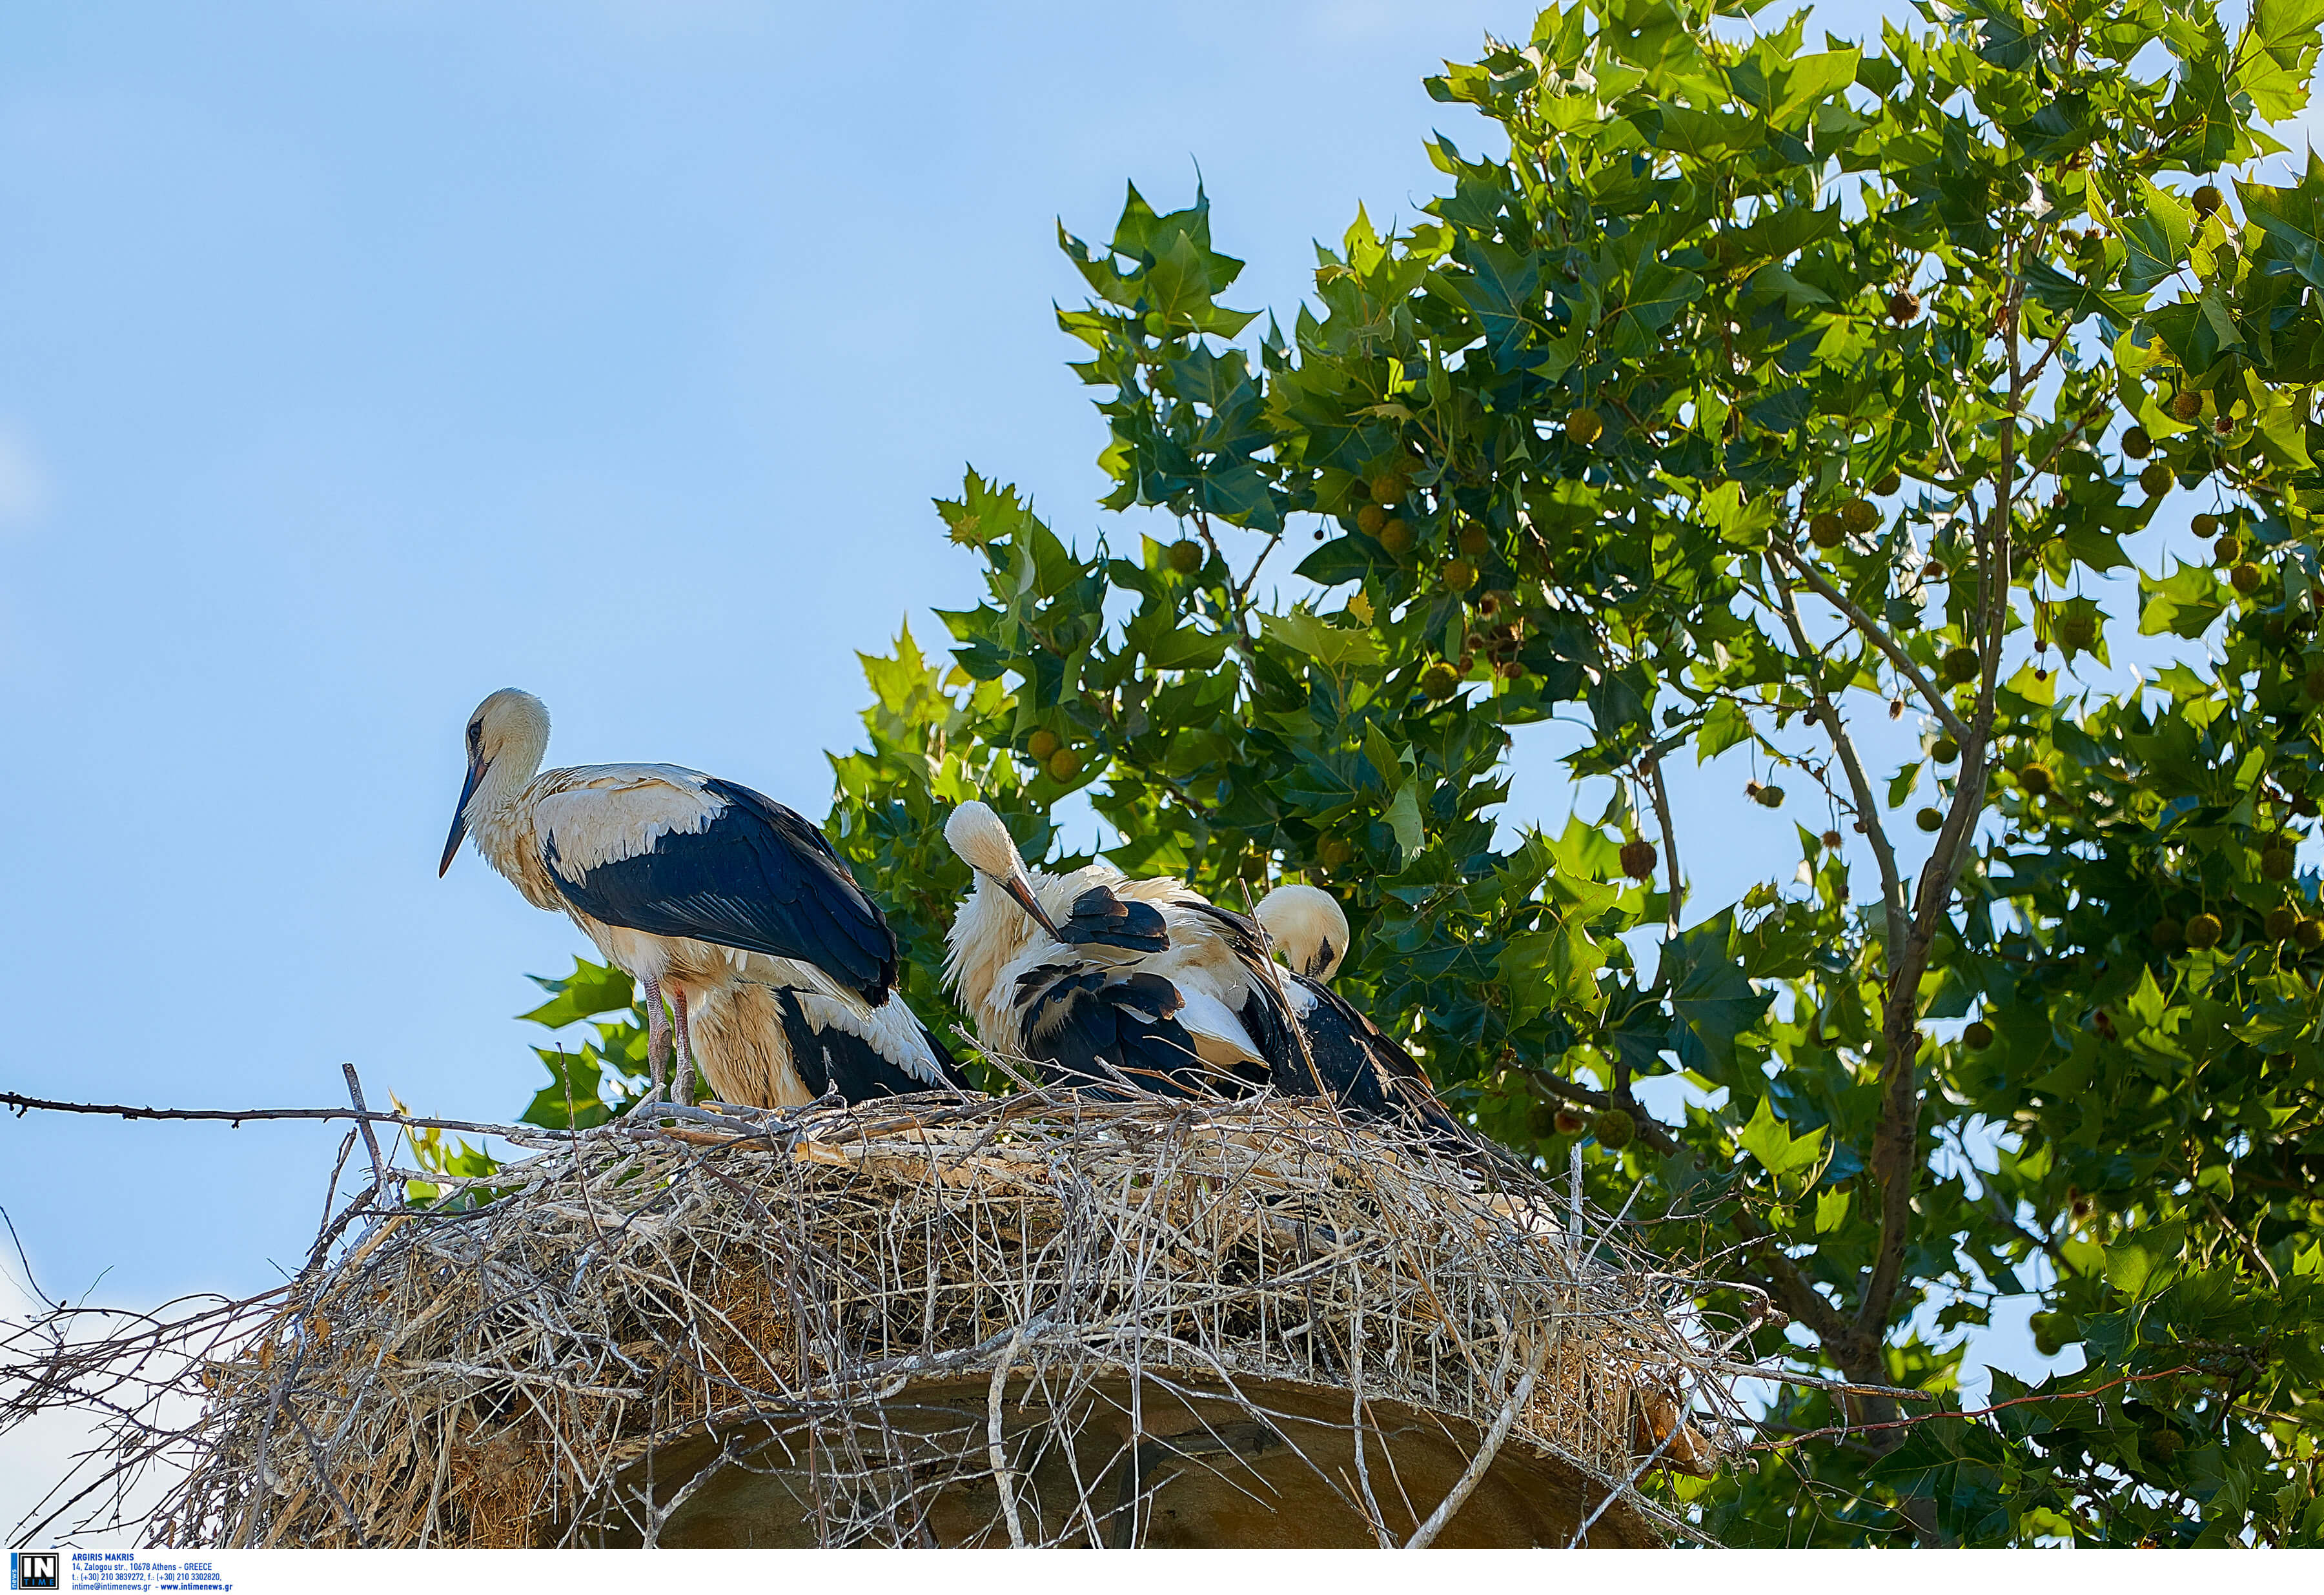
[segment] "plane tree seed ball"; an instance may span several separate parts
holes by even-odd
[[[1947,680],[1957,685],[1964,685],[1977,678],[1981,669],[1981,659],[1975,650],[1963,646],[1948,650],[1942,657],[1941,663],[1941,672]]]
[[[1440,699],[1450,696],[1458,687],[1461,673],[1450,663],[1442,659],[1430,663],[1421,673],[1418,683],[1421,691],[1428,697]]]
[[[1941,829],[1943,823],[1943,815],[1934,807],[1924,807],[1915,813],[1915,823],[1919,829],[1925,833],[1933,833]]]
[[[2038,797],[2049,793],[2053,787],[2052,774],[2047,766],[2037,761],[2025,764],[2018,773],[2019,784],[2027,794]]]
[[[2205,911],[2196,915],[2187,922],[2183,933],[2186,945],[2196,949],[2207,949],[2217,945],[2222,937],[2224,927],[2218,917]]]
[[[2134,459],[2144,459],[2151,454],[2153,446],[2150,434],[2142,427],[2134,426],[2125,430],[2120,441],[2120,447],[2126,456]]]
[[[1342,838],[1328,836],[1319,840],[1314,848],[1314,856],[1317,862],[1327,868],[1335,868],[1348,863],[1353,857],[1353,845]]]
[[[1989,1046],[1995,1039],[1995,1033],[1989,1024],[1982,1020],[1973,1020],[1963,1028],[1962,1039],[1972,1049],[1982,1050]]]
[[[2260,567],[2249,561],[2236,564],[2230,574],[2231,583],[2238,593],[2247,596],[2256,593],[2263,584],[2264,574]]]
[[[1839,547],[1845,538],[1840,519],[1837,512],[1822,511],[1814,514],[1810,521],[1810,537],[1816,546],[1828,549]]]
[[[1916,318],[1920,313],[1921,304],[1917,297],[1909,290],[1899,289],[1889,297],[1886,307],[1890,318],[1898,324],[1906,324]]]
[[[2324,920],[2314,918],[2302,918],[2295,927],[2293,935],[2296,944],[2304,950],[2312,951],[2324,945]]]
[[[2224,201],[2222,191],[2215,185],[2208,182],[2195,189],[2191,197],[2193,204],[2199,211],[2207,216],[2216,212],[2221,208]]]
[[[1191,575],[1199,570],[1204,563],[1204,553],[1200,544],[1191,539],[1182,539],[1171,544],[1167,551],[1167,559],[1172,571],[1181,575]]]
[[[2292,848],[2277,844],[2261,852],[2260,860],[2261,872],[2266,880],[2279,882],[2290,879],[2296,866],[2296,855]]]
[[[2218,517],[2207,512],[2196,514],[2191,521],[2191,529],[2196,536],[2208,540],[2217,536],[2221,529],[2221,523]]]
[[[1936,740],[1932,748],[1932,757],[1939,763],[1951,763],[1960,757],[1960,750],[1957,742],[1950,736],[1941,736]]]
[[[1781,807],[1784,798],[1784,791],[1780,786],[1767,785],[1760,788],[1755,796],[1755,800],[1762,806],[1772,809]]]
[[[1461,553],[1471,558],[1480,556],[1486,552],[1489,545],[1489,534],[1482,523],[1471,521],[1465,523],[1459,533],[1458,545]]]
[[[2244,550],[2242,539],[2233,537],[2222,537],[2214,546],[2214,562],[2220,568],[2229,568],[2241,562]]]
[[[1367,503],[1357,511],[1356,521],[1358,530],[1366,535],[1378,539],[1389,519],[1386,510],[1377,503]]]
[[[1059,738],[1048,729],[1040,729],[1034,732],[1028,740],[1027,751],[1035,761],[1046,763],[1060,746]]]
[[[1591,446],[1602,436],[1604,427],[1602,419],[1594,409],[1583,408],[1573,411],[1567,417],[1564,427],[1567,438],[1576,445],[1585,447]]]
[[[1059,747],[1049,758],[1047,763],[1047,771],[1051,778],[1060,782],[1069,781],[1080,774],[1084,766],[1084,756],[1077,750],[1068,747]]]
[[[1553,1126],[1557,1135],[1570,1137],[1580,1133],[1586,1126],[1586,1121],[1578,1114],[1568,1109],[1559,1109],[1553,1117]]]
[[[1872,484],[1872,491],[1876,496],[1889,496],[1900,492],[1902,484],[1899,473],[1891,471],[1881,477]]]
[[[1406,484],[1400,478],[1391,475],[1383,475],[1371,482],[1370,490],[1375,501],[1381,505],[1392,505],[1401,501],[1406,491]]]
[[[2172,484],[2173,473],[2168,465],[2157,461],[2145,466],[2138,478],[2139,485],[2149,497],[2159,497],[2167,492]]]
[[[1392,555],[1400,556],[1410,551],[1414,545],[1414,535],[1408,523],[1400,517],[1391,517],[1383,527],[1378,539],[1384,550]]]
[[[2287,906],[2280,906],[2269,911],[2264,919],[2265,932],[2269,939],[2281,942],[2292,936],[2300,923],[2300,917],[2295,910]]]
[[[1609,1150],[1619,1151],[1630,1145],[1636,1137],[1637,1124],[1628,1111],[1618,1108],[1608,1108],[1600,1112],[1591,1122],[1592,1132],[1600,1143]]]
[[[2156,920],[2150,928],[2149,936],[2152,943],[2158,950],[2168,952],[2175,950],[2185,944],[2185,927],[2183,924],[2175,918],[2166,916]]]
[[[1447,590],[1456,594],[1464,593],[1474,587],[1478,579],[1477,567],[1471,560],[1457,558],[1444,562],[1440,570],[1440,581]]]
[[[1859,533],[1868,532],[1879,524],[1881,518],[1877,510],[1865,499],[1854,498],[1842,504],[1839,512],[1842,526],[1849,530]]]
[[[2170,411],[2176,419],[2191,420],[2200,415],[2202,405],[2200,394],[2193,390],[2183,390],[2173,396],[2170,405]]]
[[[1840,832],[1833,830],[1825,830],[1819,838],[1821,844],[1827,850],[1835,850],[1842,846],[1843,839]]]
[[[1658,860],[1657,853],[1653,844],[1642,839],[1636,839],[1623,844],[1619,855],[1620,867],[1628,877],[1640,880],[1652,880]]]

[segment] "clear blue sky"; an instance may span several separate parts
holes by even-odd
[[[1103,232],[1132,179],[1157,203],[1184,202],[1201,165],[1222,247],[1252,263],[1231,303],[1288,309],[1310,283],[1313,237],[1337,238],[1357,206],[1407,218],[1438,184],[1421,146],[1433,128],[1474,142],[1477,124],[1420,88],[1434,61],[1531,23],[1522,3],[792,7],[682,0],[496,5],[314,3],[9,7],[0,25],[0,721],[12,778],[0,786],[0,945],[23,1014],[0,1080],[44,1095],[169,1104],[327,1104],[351,1059],[374,1093],[462,1117],[506,1118],[533,1091],[523,974],[562,971],[582,939],[467,857],[440,883],[434,868],[460,776],[462,718],[487,690],[521,684],[550,705],[556,761],[662,759],[730,775],[820,815],[863,693],[853,650],[883,648],[901,618],[969,598],[978,579],[927,507],[971,462],[1029,487],[1063,533],[1092,534],[1102,435],[1049,308],[1080,297],[1052,227]],[[47,1289],[143,1303],[178,1290],[260,1286],[312,1236],[333,1130],[138,1126],[44,1117],[0,1122],[0,1191]],[[1791,816],[1740,812],[1738,775],[1687,784],[1681,803],[1729,825],[1736,844],[1691,862],[1707,895],[1792,871]],[[1558,818],[1569,801],[1545,744],[1527,750],[1511,818]],[[1831,26],[1860,32],[1875,7],[1825,6]]]

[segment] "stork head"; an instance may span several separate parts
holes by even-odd
[[[469,829],[481,788],[490,793],[503,792],[530,781],[538,770],[549,741],[549,723],[547,709],[539,698],[519,689],[504,688],[484,698],[469,718],[466,730],[466,773],[439,867],[439,877],[447,871]]]
[[[1056,934],[1056,925],[1039,903],[1019,853],[1004,823],[991,808],[980,801],[971,800],[958,805],[945,822],[945,837],[952,849],[979,874],[1009,894],[1053,936]]]
[[[1286,884],[1277,887],[1258,904],[1255,916],[1276,947],[1296,972],[1316,981],[1328,982],[1339,966],[1350,944],[1348,919],[1335,899],[1319,888],[1300,884]]]

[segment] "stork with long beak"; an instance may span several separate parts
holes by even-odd
[[[1251,921],[1212,904],[1179,880],[1134,880],[1100,862],[1062,875],[1028,870],[1004,823],[990,807],[972,800],[957,807],[945,824],[946,841],[976,874],[948,936],[947,977],[988,1049],[1033,1063],[1056,1083],[1123,1085],[1166,1094],[1239,1094],[1266,1083],[1275,1061],[1295,1047],[1278,985],[1266,971],[1260,932]]]
[[[897,945],[892,932],[818,829],[792,810],[749,788],[669,764],[612,764],[540,770],[550,732],[546,706],[530,694],[507,688],[487,696],[466,723],[467,770],[438,870],[447,871],[465,838],[536,908],[568,914],[609,961],[644,983],[654,1095],[665,1091],[664,1053],[674,1035],[662,1009],[665,990],[673,1000],[679,1100],[692,1099],[688,1000],[724,1004],[700,1061],[722,1099],[779,1106],[835,1087],[851,1100],[914,1089],[968,1089],[955,1064],[895,994]],[[743,989],[756,986],[774,995],[752,1000]],[[819,1082],[809,1091],[798,1066]]]

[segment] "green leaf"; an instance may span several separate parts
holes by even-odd
[[[1672,1038],[1683,1062],[1692,1067],[1699,1057],[1724,1070],[1733,1065],[1735,1037],[1758,1021],[1773,998],[1756,990],[1730,948],[1733,938],[1733,911],[1729,909],[1691,930],[1672,936],[1664,946],[1659,980],[1666,982],[1674,1021]]]
[[[2195,218],[2190,206],[2142,177],[2134,180],[2138,208],[2124,217],[2120,227],[2126,252],[2124,279],[2126,289],[2144,294],[2173,275],[2186,262]]]
[[[1771,1175],[1782,1176],[1812,1166],[1821,1159],[1824,1130],[1820,1128],[1796,1139],[1773,1113],[1770,1097],[1761,1096],[1751,1120],[1735,1134],[1737,1144],[1762,1165]],[[1819,1229],[1822,1228],[1822,1210],[1820,1204],[1818,1217]]]
[[[2178,1260],[2185,1244],[2185,1226],[2173,1222],[2133,1232],[2106,1248],[2104,1268],[2107,1282],[2137,1303],[2150,1299],[2164,1286],[2177,1271]]]
[[[1425,849],[1425,834],[1418,805],[1418,783],[1407,781],[1397,789],[1386,813],[1386,816],[1401,851],[1403,863],[1407,865]]]
[[[628,1010],[637,1000],[635,982],[626,972],[576,959],[573,973],[562,978],[527,976],[551,995],[551,1000],[517,1018],[554,1029],[607,1013]]]
[[[1508,938],[1498,961],[1497,973],[1510,992],[1512,1021],[1520,1024],[1554,1008],[1594,1013],[1600,1003],[1596,975],[1604,963],[1604,954],[1577,915],[1554,917],[1548,928],[1517,933]]]
[[[1303,657],[1332,668],[1354,664],[1370,666],[1381,662],[1379,645],[1368,632],[1335,627],[1303,609],[1261,616],[1262,635]]]
[[[1814,1226],[1818,1234],[1831,1234],[1840,1230],[1846,1222],[1852,1205],[1853,1192],[1850,1188],[1828,1186],[1817,1191]],[[1782,1155],[1788,1156],[1790,1149],[1788,1144]],[[1761,1106],[1766,1106],[1763,1097]]]
[[[2236,88],[2250,97],[2259,115],[2272,121],[2287,120],[2307,106],[2319,48],[2319,26],[2324,26],[2324,0],[2254,0],[2248,26],[2235,52],[2240,66],[2234,79]]]
[[[2141,573],[2139,584],[2144,601],[2139,625],[2142,635],[2169,634],[2192,640],[2202,636],[2227,606],[2217,572],[2206,566],[2181,564],[2167,577],[2158,579]]]

